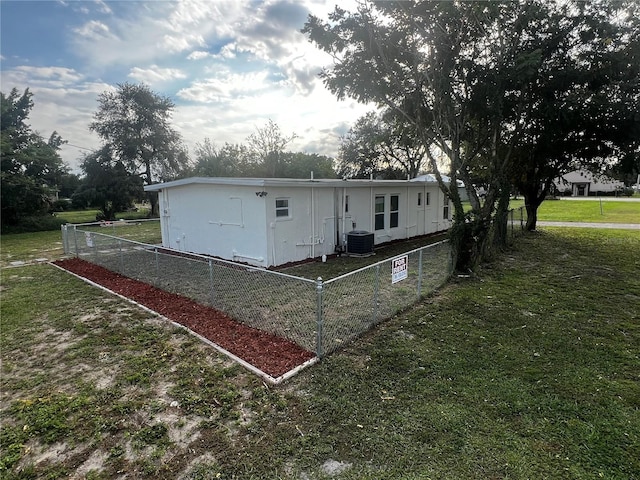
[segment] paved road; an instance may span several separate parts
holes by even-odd
[[[632,224],[610,223],[597,223],[575,222],[558,222],[538,221],[536,225],[542,227],[546,226],[553,227],[565,227],[588,228],[595,228],[618,229],[625,229],[640,230],[640,224]]]

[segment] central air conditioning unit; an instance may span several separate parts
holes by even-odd
[[[347,254],[350,255],[365,256],[374,254],[374,234],[370,232],[358,230],[354,230],[347,234]]]

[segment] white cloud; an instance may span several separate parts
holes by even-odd
[[[105,23],[96,20],[92,20],[82,25],[80,28],[75,29],[75,33],[82,37],[82,40],[86,42],[98,42],[108,40],[112,40],[116,38],[111,32],[109,28]]]
[[[323,65],[330,65],[331,58],[316,48],[299,32],[309,11],[324,18],[333,7],[323,1],[299,0],[236,1],[189,1],[180,2],[120,2],[92,4],[94,18],[82,17],[86,22],[74,30],[73,53],[82,60],[80,64],[68,63],[68,68],[23,66],[1,71],[3,85],[29,88],[34,94],[35,105],[30,119],[34,128],[47,137],[54,129],[71,144],[87,148],[97,148],[101,142],[88,128],[97,107],[97,96],[123,80],[116,75],[150,84],[158,93],[177,99],[172,121],[192,151],[194,145],[208,137],[217,142],[243,143],[252,132],[272,118],[284,132],[298,135],[291,148],[333,156],[337,155],[340,135],[370,108],[351,101],[338,102],[322,85],[318,75]],[[77,160],[84,151],[67,145],[62,151],[63,159],[77,169]]]
[[[225,45],[221,48],[219,53],[213,57],[218,58],[223,58],[229,59],[236,58],[237,54],[237,46],[235,42],[233,42]]]
[[[32,128],[47,139],[55,129],[62,138],[75,146],[66,145],[61,148],[61,157],[74,171],[78,172],[79,157],[87,150],[76,148],[78,146],[90,149],[97,148],[100,143],[96,135],[89,131],[88,127],[97,108],[97,98],[99,94],[113,87],[102,82],[88,81],[84,75],[70,68],[52,67],[36,67],[23,66],[13,69],[3,69],[0,73],[2,84],[22,90],[27,87],[33,95],[34,105],[28,121]]]
[[[105,2],[101,0],[98,0],[95,2],[98,7],[100,12],[104,14],[111,14],[112,10]]]
[[[85,76],[73,69],[62,67],[46,67],[18,66],[15,69],[3,72],[3,80],[5,76],[18,84],[27,85],[40,85],[45,84],[54,87],[62,86],[82,80]]]
[[[269,83],[267,79],[269,72],[264,70],[244,74],[227,71],[221,71],[215,76],[203,81],[195,82],[188,87],[184,88],[177,92],[177,97],[193,102],[205,103],[222,102],[238,97],[254,97],[259,94],[263,94],[269,88]]]
[[[189,60],[200,60],[212,56],[209,52],[203,51],[194,51],[188,55],[187,58]]]
[[[145,68],[136,67],[132,68],[128,76],[136,80],[153,86],[168,81],[187,78],[187,75],[179,69],[171,68],[161,68],[156,65],[152,65],[148,68],[144,69]]]

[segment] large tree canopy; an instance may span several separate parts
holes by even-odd
[[[532,230],[536,228],[537,209],[549,193],[555,179],[576,168],[585,168],[595,173],[603,173],[615,164],[637,156],[640,137],[640,3],[583,2],[579,4],[565,4],[563,8],[551,9],[548,17],[531,20],[527,40],[520,45],[521,51],[533,51],[531,66],[524,74],[520,93],[526,106],[519,115],[523,126],[514,148],[512,178],[514,186],[524,195],[528,214],[527,229]],[[539,35],[543,28],[547,35]]]
[[[393,111],[414,133],[415,142],[424,146],[437,177],[449,173],[451,184],[440,183],[455,207],[452,241],[458,269],[473,268],[488,243],[491,223],[498,209],[498,225],[504,225],[513,179],[521,175],[523,155],[531,144],[539,145],[541,138],[532,132],[532,120],[565,115],[566,104],[557,101],[566,93],[599,87],[598,82],[584,83],[584,76],[574,75],[577,65],[614,66],[608,59],[622,51],[634,38],[626,29],[627,13],[633,2],[550,2],[539,0],[519,2],[424,1],[363,1],[353,14],[338,7],[325,21],[311,15],[303,30],[316,45],[334,56],[335,65],[321,74],[326,86],[340,98],[347,96]],[[458,177],[466,183],[473,210],[466,215],[455,184]],[[449,157],[450,171],[440,173],[436,160],[440,153]],[[620,63],[611,76],[597,75],[600,81],[617,82]],[[480,199],[473,186],[480,183],[485,186],[486,196]],[[504,238],[504,229],[498,228],[499,237]],[[578,139],[585,134],[575,130]],[[620,124],[616,116],[611,123]],[[594,46],[604,42],[608,47]]]
[[[338,175],[343,178],[367,178],[371,176],[390,179],[399,178],[413,178],[420,174],[426,166],[427,152],[424,143],[415,141],[415,133],[411,127],[396,117],[393,111],[378,114],[371,112],[361,117],[342,140],[340,148],[340,159],[338,167]]]
[[[221,147],[217,147],[210,139],[206,138],[203,143],[197,143],[195,150],[195,164],[191,170],[192,174],[202,176],[309,178],[312,172],[316,178],[335,178],[336,174],[333,167],[333,159],[322,155],[299,152],[292,152],[285,149],[294,138],[296,134],[286,136],[275,122],[270,119],[265,126],[257,128],[253,133],[248,136],[246,144],[232,144],[226,143]]]
[[[139,174],[147,185],[160,181],[173,179],[187,164],[187,154],[180,135],[170,124],[174,103],[168,98],[154,93],[147,85],[125,83],[118,85],[117,90],[104,92],[98,97],[99,107],[90,126],[103,140],[105,145],[117,160],[121,161],[130,172]],[[152,215],[158,215],[156,196],[151,196]]]
[[[0,92],[1,110],[0,126],[1,152],[0,162],[1,170],[1,219],[3,224],[10,225],[18,224],[25,217],[47,214],[63,177],[69,173],[58,152],[60,147],[64,142],[55,131],[46,142],[38,133],[33,132],[27,121],[34,104],[31,93],[27,88],[21,95],[15,87],[8,96]]]
[[[114,159],[108,147],[104,147],[98,151],[85,156],[81,164],[81,168],[85,175],[80,186],[72,198],[74,204],[83,207],[92,206],[100,209],[96,220],[116,220],[116,213],[125,211],[133,205],[134,201],[143,196],[142,179],[138,176],[128,171],[122,161]]]
[[[270,120],[265,126],[257,128],[255,132],[250,135],[247,140],[249,151],[252,155],[253,162],[258,166],[257,170],[262,171],[260,176],[271,177],[276,177],[283,176],[281,171],[283,167],[285,151],[290,142],[296,138],[296,134],[285,135],[274,121]]]

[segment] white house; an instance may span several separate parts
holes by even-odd
[[[158,191],[163,246],[182,251],[205,254],[258,266],[267,267],[314,258],[348,250],[347,240],[356,238],[348,232],[372,232],[373,245],[445,230],[450,227],[451,210],[448,202],[436,183],[430,177],[421,177],[411,180],[342,180],[230,178],[194,177],[170,182],[146,186],[145,191]]]
[[[571,191],[571,196],[585,196],[603,194],[608,194],[624,188],[624,183],[605,176],[595,176],[590,172],[583,170],[578,170],[565,174],[555,182],[556,191],[563,192],[569,190]]]

